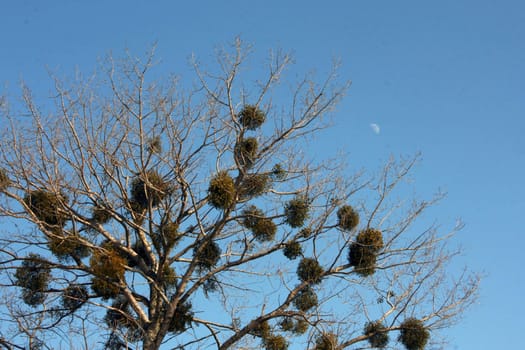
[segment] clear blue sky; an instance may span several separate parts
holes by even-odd
[[[439,186],[449,192],[449,198],[433,213],[442,223],[451,223],[459,216],[467,223],[458,240],[466,250],[461,262],[486,274],[479,301],[456,328],[449,332],[452,349],[522,348],[525,278],[522,259],[525,240],[522,221],[525,209],[525,4],[523,0],[362,1],[353,0],[327,1],[219,1],[53,0],[3,0],[0,12],[0,83],[12,93],[17,91],[18,82],[23,78],[38,94],[45,95],[50,85],[47,68],[70,76],[75,68],[88,73],[95,68],[97,59],[112,51],[119,55],[125,47],[140,55],[156,40],[164,66],[175,72],[183,67],[189,54],[194,52],[205,61],[212,57],[214,47],[230,42],[238,35],[255,46],[257,56],[263,58],[269,48],[280,47],[293,52],[299,69],[326,68],[334,56],[340,58],[343,64],[340,75],[354,81],[349,93],[337,110],[336,125],[324,138],[323,144],[350,152],[356,166],[377,167],[390,155],[423,153],[423,161],[415,174],[420,194],[429,194]],[[382,130],[377,135],[370,127],[371,122],[378,124]]]

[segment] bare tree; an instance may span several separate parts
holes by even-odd
[[[318,84],[310,75],[292,85],[281,80],[292,59],[280,52],[271,55],[263,78],[250,81],[246,65],[250,50],[237,40],[232,49],[219,52],[214,74],[193,60],[197,81],[192,89],[183,89],[174,76],[152,82],[153,53],[144,60],[129,57],[119,62],[108,58],[102,78],[79,79],[67,84],[55,78],[55,95],[51,103],[38,104],[27,87],[23,89],[23,108],[16,109],[2,99],[2,127],[0,145],[0,213],[3,218],[0,251],[4,298],[0,343],[5,349],[70,347],[124,349],[233,349],[262,348],[273,350],[292,348],[325,349],[388,347],[397,340],[408,349],[423,349],[428,342],[440,340],[437,330],[451,325],[475,299],[479,279],[471,273],[450,274],[447,265],[457,252],[446,245],[459,226],[447,232],[435,224],[425,227],[417,219],[443,196],[421,201],[406,199],[402,186],[417,158],[389,162],[376,176],[368,178],[363,171],[349,176],[343,157],[321,162],[309,159],[311,136],[329,124],[332,111],[350,85],[337,80],[336,67]]]

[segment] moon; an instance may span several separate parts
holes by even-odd
[[[371,123],[370,126],[370,127],[375,134],[379,134],[380,133],[380,129],[379,125],[375,123]]]

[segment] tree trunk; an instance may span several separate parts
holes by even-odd
[[[162,339],[159,340],[160,322],[156,318],[147,328],[145,332],[143,343],[143,350],[158,350],[162,341]]]

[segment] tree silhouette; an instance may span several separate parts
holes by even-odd
[[[319,152],[308,138],[327,126],[333,110],[350,84],[338,81],[335,67],[320,84],[310,76],[289,84],[283,82],[285,70],[292,62],[288,54],[272,53],[264,76],[251,81],[246,69],[251,49],[237,41],[231,50],[219,51],[216,72],[207,71],[195,60],[196,83],[189,89],[181,87],[177,78],[149,80],[155,66],[152,53],[143,60],[131,57],[118,61],[108,57],[103,76],[66,83],[56,78],[53,104],[38,105],[28,88],[23,88],[23,110],[16,110],[2,99],[2,132],[0,142],[0,213],[4,220],[0,246],[3,300],[0,344],[8,349],[78,347],[82,348],[203,349],[287,348],[330,349],[350,348],[355,344],[384,348],[390,339],[397,339],[409,349],[422,349],[428,341],[440,341],[435,331],[451,325],[476,296],[478,277],[467,272],[452,279],[446,267],[457,251],[446,248],[449,238],[456,231],[441,233],[436,224],[424,228],[415,221],[443,196],[421,201],[394,196],[418,158],[389,162],[370,179],[362,172],[350,175],[342,157],[316,162],[308,158],[309,151]]]

